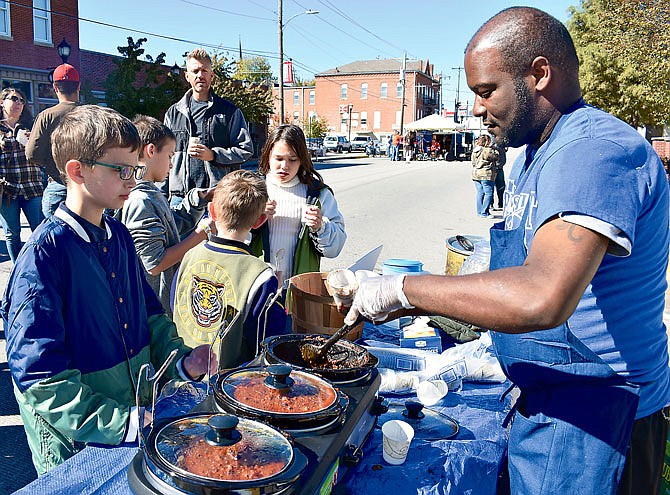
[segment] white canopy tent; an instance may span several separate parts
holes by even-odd
[[[481,131],[481,119],[474,117],[468,117],[459,123],[455,123],[452,117],[443,117],[437,114],[433,114],[405,125],[403,129],[414,131],[421,130],[439,132],[451,132],[468,130]]]
[[[443,131],[451,131],[456,130],[459,125],[455,123],[452,118],[446,118],[436,114],[432,114],[416,121],[409,123],[404,126],[406,130],[420,130]]]

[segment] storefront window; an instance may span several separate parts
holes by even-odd
[[[0,35],[5,36],[11,36],[11,29],[10,10],[9,12],[10,6],[9,1],[5,0],[0,0]]]

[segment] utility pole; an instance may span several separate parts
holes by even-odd
[[[295,14],[287,19],[285,23],[283,21],[283,0],[278,0],[278,8],[277,12],[278,26],[279,67],[279,104],[280,108],[279,123],[280,125],[284,123],[284,114],[285,110],[284,101],[284,83],[283,79],[284,73],[284,60],[283,37],[283,29],[291,20],[298,16],[305,14],[311,15],[320,13],[319,12],[311,9]]]
[[[443,75],[441,71],[439,75],[438,92],[438,114],[442,116],[442,85]]]
[[[452,68],[452,70],[457,70],[458,72],[457,83],[457,90],[455,103],[454,108],[454,122],[458,123],[459,121],[458,111],[460,107],[460,79],[461,71],[465,69],[462,67],[454,67],[456,68]]]
[[[403,60],[402,67],[400,75],[400,82],[402,86],[401,110],[400,131],[400,135],[403,136],[404,134],[404,117],[405,99],[406,93],[405,95],[406,85],[406,52],[403,52]]]
[[[458,115],[460,108],[460,79],[461,71],[465,69],[462,67],[456,67],[451,70],[458,70],[457,85],[457,91],[455,104],[454,109],[454,123],[460,123],[460,118]],[[457,130],[454,128],[453,147],[454,159],[458,160],[457,141]]]
[[[353,104],[351,103],[349,104],[348,105],[349,120],[348,131],[348,140],[351,141],[351,128],[352,120]]]

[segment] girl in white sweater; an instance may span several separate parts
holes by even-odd
[[[251,246],[256,254],[263,255],[265,260],[274,267],[280,282],[300,273],[320,271],[320,258],[324,256],[330,258],[338,257],[346,240],[344,220],[331,189],[323,183],[323,179],[313,166],[302,129],[294,125],[282,125],[272,131],[263,149],[259,164],[259,173],[266,176],[269,199],[266,209],[268,220],[254,235]]]

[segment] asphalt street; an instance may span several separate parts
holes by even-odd
[[[369,250],[381,244],[384,246],[376,268],[379,272],[384,260],[390,258],[408,258],[422,261],[424,270],[438,274],[444,273],[447,252],[445,239],[458,234],[488,235],[488,228],[501,216],[499,211],[494,219],[478,219],[475,210],[475,190],[470,178],[471,166],[469,162],[391,162],[385,158],[368,158],[361,154],[330,154],[317,164],[317,168],[334,191],[345,220],[348,239],[342,253],[336,259],[324,259],[321,266],[324,271],[348,266]],[[5,352],[4,331],[0,335],[0,473],[0,495],[8,494],[26,485],[36,476],[31,460],[13,392]],[[4,292],[11,268],[4,243],[0,241],[0,289]],[[28,225],[24,220],[22,237],[27,238],[30,233]],[[506,163],[511,165],[515,154],[511,152]],[[667,310],[665,316],[666,326],[670,321]]]

